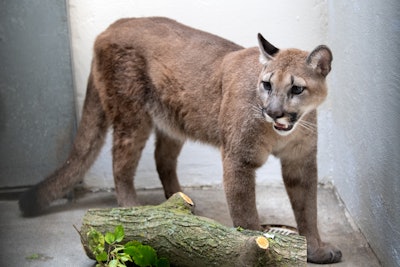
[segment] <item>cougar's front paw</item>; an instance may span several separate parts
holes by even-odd
[[[340,261],[342,257],[342,252],[336,247],[328,243],[322,243],[322,245],[316,248],[314,248],[310,246],[308,248],[307,254],[307,258],[308,262],[316,263],[321,264],[335,263]]]

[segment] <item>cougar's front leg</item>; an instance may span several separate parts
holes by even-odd
[[[282,172],[284,182],[294,213],[298,229],[300,234],[306,237],[308,246],[307,253],[308,261],[316,263],[332,263],[340,261],[342,255],[340,250],[331,244],[322,242],[320,238],[317,226],[317,174],[316,151],[312,151],[306,155],[299,156],[295,159],[289,159],[281,158]]]
[[[170,138],[170,137],[158,130],[156,130],[155,160],[158,174],[163,186],[166,198],[168,198],[177,192],[181,191],[181,188],[178,179],[176,171],[177,165],[177,159],[180,153],[183,143],[182,141]]]
[[[235,227],[242,227],[246,229],[260,230],[261,227],[259,221],[258,213],[256,207],[255,184],[255,167],[254,167],[247,163],[242,159],[235,158],[228,155],[223,155],[223,179],[225,192],[230,213],[233,223]]]

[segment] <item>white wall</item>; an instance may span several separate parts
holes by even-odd
[[[191,26],[214,33],[247,47],[257,45],[256,34],[260,32],[278,47],[296,47],[309,50],[324,42],[326,38],[327,20],[326,0],[302,0],[301,4],[293,5],[293,1],[286,0],[266,1],[259,0],[237,1],[224,1],[202,0],[193,1],[181,0],[122,0],[118,1],[98,0],[69,0],[70,17],[76,94],[78,105],[77,112],[80,116],[92,54],[92,47],[95,37],[111,23],[116,20],[123,17],[152,16],[166,16]],[[184,148],[180,157],[178,169],[181,183],[186,186],[199,185],[210,185],[221,184],[222,169],[218,150],[202,145],[189,142]],[[99,158],[84,180],[89,187],[113,187],[111,161],[111,153],[110,136],[108,141]],[[142,188],[160,187],[154,165],[153,154],[153,140],[149,140],[142,157],[135,181],[137,187]],[[271,158],[263,168],[258,171],[258,183],[281,183],[279,162]]]
[[[333,50],[334,57],[330,88],[330,95],[324,116],[326,123],[320,132],[328,151],[320,154],[321,169],[319,174],[333,177],[337,189],[344,202],[384,266],[400,266],[400,118],[400,2],[396,0],[379,1],[347,0],[329,1],[328,42]]]

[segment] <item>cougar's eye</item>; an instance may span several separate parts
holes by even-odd
[[[293,86],[291,89],[291,94],[295,95],[299,95],[300,94],[304,91],[304,87],[300,86]]]
[[[266,91],[270,92],[272,90],[271,83],[266,81],[262,81],[261,84],[262,88]]]

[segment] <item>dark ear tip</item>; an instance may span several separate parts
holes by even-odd
[[[279,49],[274,46],[270,43],[263,37],[261,33],[259,33],[257,34],[260,50],[261,48],[261,51],[268,55],[268,56],[273,57],[275,54],[279,52]]]
[[[263,37],[261,33],[258,33],[257,35],[257,39],[260,45],[262,42],[265,42],[265,38]]]

